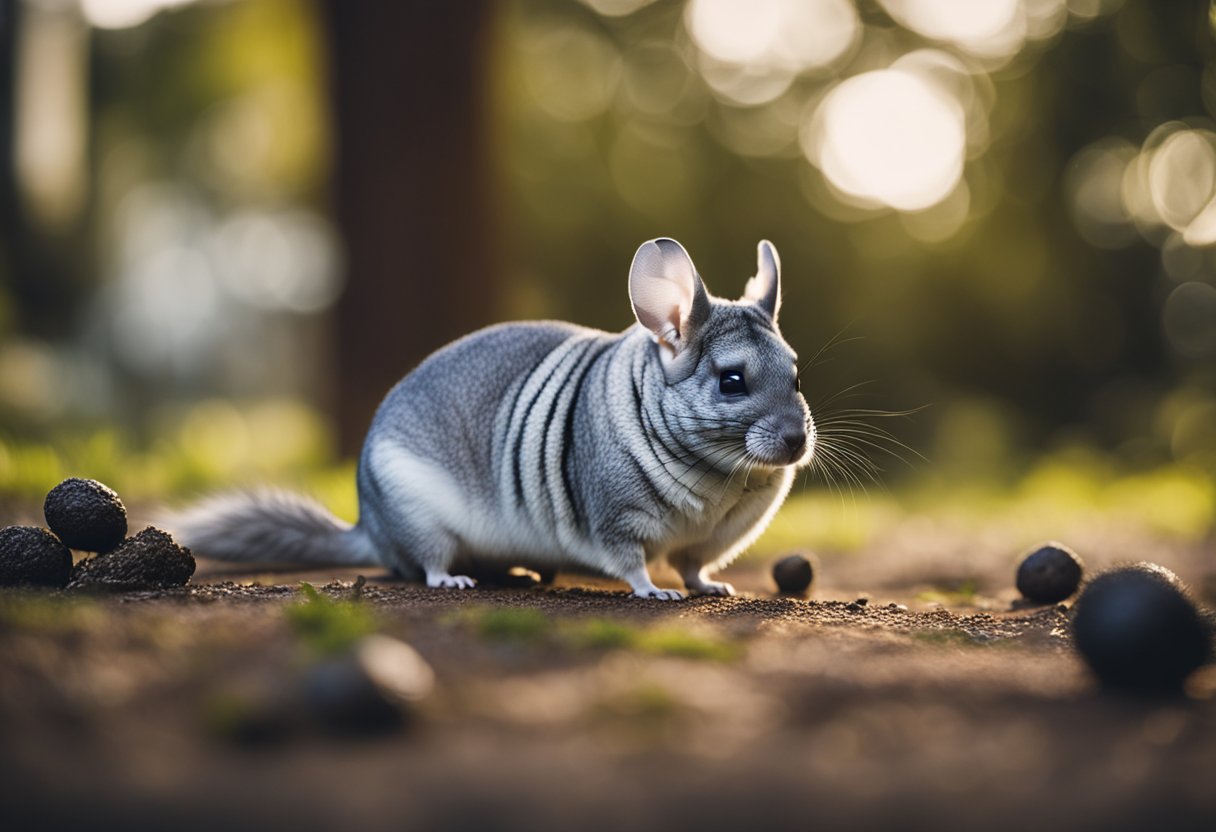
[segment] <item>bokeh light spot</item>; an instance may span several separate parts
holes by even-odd
[[[647,116],[658,117],[677,123],[685,123],[699,119],[701,107],[697,106],[704,96],[699,84],[694,84],[694,74],[678,50],[666,42],[655,39],[644,41],[627,49],[624,59],[622,86],[625,100],[630,107]]]
[[[701,53],[701,71],[711,89],[733,103],[752,105],[770,101],[783,93],[798,74],[830,67],[844,57],[860,38],[861,27],[856,10],[848,0],[755,0],[745,3],[734,0],[691,0],[686,9],[686,28]]]
[[[947,197],[924,211],[908,212],[901,215],[901,223],[909,235],[925,243],[938,243],[948,239],[960,230],[968,217],[971,205],[970,191],[965,181],[961,180]]]
[[[630,15],[644,7],[649,5],[655,0],[582,0],[585,4],[593,9],[598,13],[607,17],[622,17]]]
[[[523,79],[536,104],[547,114],[560,121],[584,121],[603,114],[609,107],[621,76],[620,55],[615,45],[602,35],[576,25],[557,25],[529,34],[524,44]]]
[[[892,0],[880,0],[882,7],[901,25],[928,38],[953,44],[974,55],[986,57],[1003,57],[1012,55],[1020,49],[1026,36],[1025,16],[1019,0]]]
[[[1186,130],[1171,134],[1153,154],[1148,170],[1150,191],[1155,206],[1163,221],[1174,229],[1184,230],[1212,198],[1216,185],[1216,135],[1203,131]]]
[[[81,10],[90,24],[97,28],[112,29],[131,28],[142,24],[163,9],[186,5],[195,0],[80,0]]]
[[[699,49],[721,62],[785,69],[798,72],[829,64],[847,50],[859,33],[859,22],[855,7],[847,0],[753,0],[743,3],[732,0],[692,0],[687,7],[688,28]]]
[[[1018,0],[986,0],[979,2],[972,0],[881,0],[883,7],[903,24],[926,37],[962,43],[990,38],[1011,25],[1019,10]]]
[[[1136,149],[1126,141],[1115,139],[1093,145],[1082,150],[1071,160],[1065,173],[1064,187],[1074,223],[1082,237],[1091,244],[1103,248],[1118,248],[1129,244],[1136,239],[1136,233],[1123,198],[1123,186],[1126,170],[1137,154]]]
[[[838,190],[862,200],[906,211],[923,210],[946,198],[954,189],[962,175],[966,138],[963,113],[957,102],[920,76],[898,70],[882,70],[864,73],[844,81],[828,94],[814,115],[810,129],[803,136],[804,152]]]
[[[1088,21],[1104,15],[1110,14],[1122,7],[1124,0],[1067,0],[1067,7],[1070,14],[1081,21]]]
[[[1180,355],[1190,358],[1206,358],[1216,355],[1216,287],[1196,280],[1181,284],[1173,290],[1167,299],[1162,312],[1163,327],[1170,344]]]

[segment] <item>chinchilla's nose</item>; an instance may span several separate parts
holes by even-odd
[[[792,456],[798,456],[805,447],[807,439],[806,430],[800,426],[796,428],[788,428],[781,431],[781,438]]]

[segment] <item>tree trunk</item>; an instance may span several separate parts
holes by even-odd
[[[23,17],[33,13],[16,0],[0,0],[0,299],[9,304],[15,331],[26,335],[49,340],[66,338],[73,333],[84,294],[81,290],[91,275],[88,259],[88,245],[79,245],[79,240],[88,236],[85,218],[78,215],[71,218],[65,227],[49,228],[30,212],[22,193],[16,149],[18,85],[31,79],[19,77],[18,60]],[[72,14],[71,10],[59,10],[57,14]]]
[[[389,388],[431,351],[458,336],[492,321],[497,306],[486,101],[487,75],[493,6],[491,0],[395,0],[383,3],[324,0],[330,53],[331,112],[335,147],[333,186],[335,212],[345,244],[348,283],[336,309],[337,357],[334,411],[343,455],[356,454],[375,408]]]

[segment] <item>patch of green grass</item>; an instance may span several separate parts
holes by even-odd
[[[479,635],[490,640],[526,642],[537,641],[551,629],[551,622],[541,611],[531,608],[500,607],[469,610],[464,616],[473,626]]]
[[[717,638],[704,636],[673,628],[664,628],[643,633],[637,646],[641,651],[653,654],[725,662],[737,658],[742,651],[739,645]]]
[[[681,705],[668,689],[656,683],[642,683],[618,696],[598,703],[598,716],[615,722],[623,719],[635,729],[644,728],[652,730],[667,723],[679,714]]]
[[[977,583],[972,579],[966,579],[954,584],[935,588],[920,592],[914,597],[918,601],[927,603],[936,602],[947,606],[958,605],[969,605],[975,602],[977,594]]]
[[[321,594],[311,585],[302,581],[299,591],[305,599],[285,607],[285,614],[296,635],[311,649],[323,655],[338,653],[348,648],[361,638],[376,631],[379,623],[373,612],[363,603],[344,600],[338,602]]]
[[[984,648],[1012,644],[1011,640],[1002,638],[995,639],[989,638],[978,639],[962,629],[950,629],[923,631],[912,633],[912,639],[927,644],[945,647]]]
[[[68,633],[91,628],[100,623],[103,614],[94,601],[84,598],[50,597],[25,593],[19,590],[8,590],[0,594],[0,630],[34,633],[57,634]]]
[[[635,647],[641,633],[639,628],[622,622],[608,619],[589,619],[584,621],[570,622],[565,631],[566,640],[576,647],[590,649],[629,649]]]
[[[250,722],[255,711],[254,705],[246,698],[230,692],[221,691],[213,694],[204,701],[202,707],[203,725],[208,733],[221,739],[230,739],[240,737]]]
[[[647,629],[608,619],[590,619],[570,623],[565,630],[566,640],[575,646],[588,649],[622,649],[651,654],[715,661],[731,661],[742,652],[738,645],[717,637],[698,634],[674,627]]]
[[[624,650],[648,654],[716,661],[729,661],[739,656],[742,650],[738,645],[711,635],[704,635],[669,626],[652,629],[613,619],[596,618],[556,621],[538,610],[530,608],[502,607],[474,607],[455,614],[448,620],[469,627],[482,638],[499,642],[533,643],[543,640],[580,650]]]
[[[0,428],[0,495],[40,502],[50,488],[69,475],[96,478],[117,490],[129,504],[143,500],[162,501],[176,496],[190,498],[201,492],[232,487],[235,482],[270,482],[310,493],[340,517],[351,519],[357,514],[354,460],[335,462],[332,431],[320,413],[296,401],[275,398],[235,402],[220,400],[201,401],[189,406],[166,405],[151,414],[148,428],[138,433],[112,426],[83,427],[62,425],[35,432],[14,433]]]

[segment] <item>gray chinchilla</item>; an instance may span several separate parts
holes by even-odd
[[[730,595],[731,585],[710,580],[709,574],[726,566],[762,532],[790,489],[795,469],[811,461],[815,439],[814,422],[798,387],[795,356],[776,326],[781,297],[779,255],[767,240],[758,245],[758,269],[738,301],[711,297],[682,245],[661,237],[639,246],[629,272],[629,291],[637,324],[616,335],[560,322],[507,323],[477,331],[435,352],[396,385],[380,405],[366,438],[358,469],[359,521],[351,527],[304,498],[276,492],[218,496],[178,514],[171,526],[183,543],[203,556],[226,560],[383,566],[433,587],[472,587],[474,580],[462,573],[484,564],[593,572],[626,581],[641,598],[677,599],[681,592],[655,587],[646,563],[666,557],[692,593]]]

